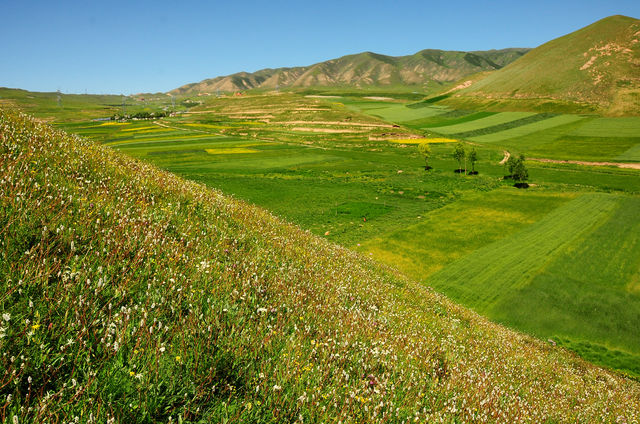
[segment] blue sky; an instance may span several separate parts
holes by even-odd
[[[129,1],[125,2],[0,0],[0,86],[40,91],[60,90],[67,93],[126,93],[166,91],[187,83],[240,71],[253,71],[269,67],[306,65],[353,53],[369,51],[396,56],[410,54],[426,48],[450,50],[482,50],[512,47],[534,47],[615,13],[640,18],[640,1],[593,0],[569,1],[428,1],[277,1]]]

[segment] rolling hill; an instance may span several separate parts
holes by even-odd
[[[640,384],[592,365],[559,348],[495,324],[383,266],[278,219],[267,212],[77,136],[71,136],[18,113],[0,110],[0,299],[1,397],[0,422],[296,422],[416,422],[634,422],[640,419]]]
[[[532,50],[523,57],[475,82],[460,85],[461,89],[443,103],[456,106],[473,107],[487,106],[496,108],[531,109],[540,111],[571,110],[599,113],[609,115],[640,115],[640,20],[623,16],[611,16],[565,36],[553,40]]]
[[[453,82],[467,75],[483,71],[499,69],[526,53],[530,49],[522,48],[469,52],[430,50],[423,50],[413,55],[396,57],[367,52],[347,56],[307,66],[288,68],[265,69],[252,73],[242,72],[231,75],[204,80],[198,83],[188,84],[171,91],[172,94],[189,94],[222,91],[232,91],[258,88],[330,86],[352,86],[356,87],[375,86],[396,86],[400,85],[419,86],[434,82],[438,83]]]

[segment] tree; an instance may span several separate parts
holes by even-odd
[[[477,161],[478,160],[477,153],[474,146],[469,154],[469,160],[471,163],[472,169],[472,173],[475,174],[475,164]]]
[[[418,145],[418,149],[421,155],[424,157],[425,161],[425,170],[428,170],[432,168],[428,165],[428,161],[431,155],[431,150],[430,146],[428,142],[423,142]]]
[[[505,163],[506,170],[508,171],[508,177],[512,177],[517,160],[514,155],[510,155]]]
[[[458,172],[462,172],[462,163],[466,158],[466,153],[463,142],[458,142],[454,150],[453,155],[454,159],[458,162],[459,168],[458,167]],[[466,171],[465,169],[465,173],[466,175]]]
[[[526,188],[529,185],[525,182],[529,179],[528,170],[524,163],[525,159],[524,155],[520,155],[520,157],[514,160],[514,165],[512,173],[512,177],[516,182],[516,187],[522,187]]]

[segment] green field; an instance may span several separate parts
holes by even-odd
[[[574,115],[559,115],[545,120],[500,131],[494,133],[470,138],[470,140],[483,143],[486,142],[496,142],[505,140],[518,138],[524,136],[540,132],[548,129],[582,120],[582,117]]]
[[[523,192],[506,188],[501,188],[485,193],[472,193],[455,202],[430,213],[419,222],[396,231],[367,241],[358,250],[374,253],[375,257],[390,265],[398,266],[414,278],[422,281],[451,262],[464,257],[481,247],[504,238],[530,225],[571,199],[575,195],[546,192]]]
[[[441,127],[430,127],[429,130],[442,134],[449,135],[469,132],[495,126],[535,115],[534,113],[526,112],[502,112],[484,118],[468,121],[453,125],[448,125]]]
[[[0,422],[186,422],[312,422],[375,423],[500,421],[505,422],[636,422],[640,417],[640,383],[598,367],[548,343],[497,325],[389,268],[281,220],[264,210],[91,141],[66,134],[25,115],[0,110],[0,200],[1,368],[6,371],[2,376]],[[560,212],[575,203],[558,195],[520,191],[507,188],[487,191],[488,205],[518,220],[516,208],[501,208],[506,202],[537,210],[527,218],[532,220],[557,204]],[[312,168],[326,169],[320,162],[309,166],[263,168],[254,172],[256,186],[273,197]],[[193,164],[225,158],[257,156],[262,144],[226,138],[206,156],[186,157]],[[577,198],[633,202],[616,211],[594,242],[613,231],[623,236],[624,222],[636,215],[637,199],[623,195],[587,194]],[[338,204],[334,216],[367,216],[375,223],[398,206],[359,199]],[[472,179],[442,171],[434,173],[446,190],[471,192],[461,197],[472,204],[487,187],[469,184]],[[147,153],[134,136],[131,151],[148,161],[164,156],[180,160],[183,154],[159,149]],[[637,262],[609,269],[602,279],[625,277],[637,270]],[[329,177],[337,194],[351,177],[357,162],[351,157],[351,171]],[[577,351],[599,352],[597,340],[571,343],[557,339]],[[611,350],[608,364],[625,361],[625,352]],[[413,199],[435,207],[446,194],[430,199]],[[228,169],[222,175],[247,174],[248,168]],[[373,152],[363,149],[391,161],[394,151]],[[577,259],[593,255],[587,250],[571,252]],[[407,156],[405,148],[395,146],[395,156]],[[267,179],[281,180],[278,186],[264,187]],[[603,213],[614,209],[595,203]],[[367,187],[365,174],[356,181]],[[443,167],[451,164],[441,160],[433,164]],[[299,196],[296,207],[309,201]],[[213,136],[204,144],[216,146]],[[170,147],[165,139],[154,144]],[[177,119],[164,121],[179,127]]]
[[[559,312],[551,303],[532,293],[526,295],[537,300],[526,307],[508,307],[505,300],[542,286],[549,296],[562,296],[571,284],[558,269],[551,274],[540,271],[539,261],[547,263],[568,252],[585,225],[602,224],[624,199],[636,200],[640,190],[639,171],[604,167],[528,162],[530,181],[536,185],[525,191],[514,189],[511,182],[502,180],[505,170],[499,163],[505,150],[534,157],[592,160],[633,160],[639,141],[632,134],[636,118],[620,120],[621,133],[616,132],[618,120],[574,115],[464,111],[411,103],[394,93],[388,94],[393,100],[373,100],[332,90],[331,97],[310,97],[289,93],[273,96],[263,94],[241,98],[205,98],[202,103],[174,117],[126,122],[69,122],[64,114],[57,125],[142,160],[263,207],[313,233],[382,261],[503,323],[543,338],[551,338],[595,362],[635,375],[639,374],[635,362],[640,346],[619,342],[630,330],[620,322],[621,332],[603,331],[597,318],[583,332],[571,327],[578,315],[570,310]],[[431,171],[425,172],[415,145],[389,141],[423,136],[440,137],[436,130],[449,134],[477,134],[469,137],[479,154],[478,176],[455,175],[452,143],[432,144]],[[578,297],[576,288],[570,290],[576,300],[575,307],[592,307],[587,295],[590,290],[602,290],[605,310],[630,308],[629,315],[617,315],[616,320],[633,320],[640,308],[631,294],[598,285],[590,276],[583,281],[585,297]],[[466,263],[489,249],[470,269],[495,270],[491,277],[472,279],[455,271],[458,263]],[[633,236],[631,214],[626,217],[613,241]],[[586,244],[597,250],[602,243],[584,233]],[[529,242],[539,250],[520,257]],[[472,300],[481,294],[495,303]],[[626,274],[618,281],[637,279]],[[595,136],[581,136],[596,128]],[[597,254],[591,249],[584,258]]]
[[[622,196],[585,194],[550,213],[539,221],[502,241],[489,244],[453,263],[427,279],[427,283],[446,293],[452,298],[500,322],[517,327],[543,338],[560,336],[570,347],[584,343],[601,347],[602,353],[582,352],[590,359],[606,365],[619,352],[624,353],[616,360],[616,366],[640,376],[640,340],[636,337],[640,314],[640,229],[640,198]]]
[[[347,98],[341,100],[349,109],[360,112],[364,112],[370,115],[378,117],[390,122],[404,123],[421,119],[428,118],[444,114],[449,110],[447,108],[435,106],[429,107],[413,108],[407,107],[406,103],[393,103],[389,101],[363,101],[359,99],[354,100]]]

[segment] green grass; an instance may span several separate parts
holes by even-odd
[[[380,107],[401,108],[397,99],[391,102],[366,101],[360,98],[306,98],[291,92],[277,96],[261,95],[234,98],[206,99],[205,104],[192,108],[194,112],[155,121],[135,121],[114,125],[103,125],[98,122],[67,123],[63,117],[60,126],[190,180],[220,189],[236,198],[258,205],[314,234],[360,251],[421,280],[493,243],[503,242],[576,196],[596,191],[640,195],[640,179],[636,171],[611,168],[528,162],[531,180],[536,186],[526,191],[513,189],[510,181],[501,181],[505,169],[498,164],[505,148],[528,154],[550,152],[548,157],[564,159],[569,155],[594,158],[624,154],[635,141],[628,137],[610,136],[611,144],[578,148],[583,136],[571,136],[575,145],[562,148],[561,141],[595,118],[549,117],[534,124],[538,126],[554,123],[550,128],[501,141],[476,146],[480,159],[476,167],[481,173],[474,177],[454,174],[453,145],[433,144],[432,170],[427,172],[415,146],[387,142],[388,138],[405,138],[419,134],[418,129],[426,122],[440,122],[442,127],[472,124],[487,119],[505,119],[501,114],[465,111],[437,110],[438,114],[392,128],[389,123],[360,112],[373,113]],[[350,127],[365,131],[349,134],[309,133],[293,131],[294,126],[335,129]],[[521,131],[530,125],[519,125],[531,118],[541,119],[537,114],[517,119],[507,114],[510,120],[502,124],[490,124],[480,130],[518,124]],[[606,342],[567,331],[565,336],[579,343],[609,346]],[[616,367],[622,354],[607,354],[609,366]],[[639,353],[633,348],[618,348],[611,344],[611,349],[633,356]],[[415,109],[431,115],[434,111],[428,106]],[[358,108],[348,108],[337,100],[348,105],[358,103]],[[629,371],[634,367],[626,366],[617,369]],[[559,144],[556,149],[546,148],[554,143]],[[207,150],[218,152],[231,154],[210,154]]]
[[[0,111],[0,164],[0,230],[0,288],[2,374],[0,422],[294,422],[363,422],[398,423],[411,421],[502,421],[611,422],[621,417],[631,423],[640,419],[640,386],[531,338],[494,324],[382,266],[276,218],[265,211],[87,140],[68,136],[25,117]],[[381,209],[372,202],[351,201],[338,210],[352,216]]]
[[[449,125],[438,127],[433,127],[429,130],[446,135],[464,133],[514,121],[531,116],[535,115],[534,113],[526,112],[502,112],[483,118],[469,121],[453,125]]]
[[[376,237],[363,244],[357,250],[373,253],[376,258],[392,266],[397,266],[413,278],[424,281],[433,273],[443,268],[449,263],[461,258],[486,245],[509,236],[535,222],[551,211],[569,200],[572,196],[541,192],[524,192],[511,188],[503,188],[486,193],[469,195],[453,203],[422,216],[419,222],[402,229]]]
[[[529,152],[531,156],[558,158],[580,159],[589,161],[608,160],[633,160],[633,152],[630,154],[626,153],[640,144],[640,136],[636,137],[597,137],[575,136],[563,136],[551,142],[538,146]]]
[[[640,212],[640,199],[606,195],[585,194],[554,211],[541,220],[504,240],[486,246],[444,268],[427,280],[428,284],[442,290],[454,299],[479,311],[494,319],[542,338],[560,336],[576,342],[588,342],[607,348],[607,353],[599,356],[591,353],[588,358],[602,364],[618,368],[637,375],[640,343],[635,336],[640,318],[640,225],[636,218]],[[609,362],[608,357],[616,358],[615,349],[624,352],[624,357]]]
[[[640,137],[640,117],[623,117],[621,118],[599,118],[591,120],[582,125],[577,129],[573,131],[570,135],[578,136],[597,137]]]
[[[502,123],[483,128],[473,130],[460,133],[454,134],[452,136],[463,139],[469,139],[480,136],[504,131],[545,121],[556,115],[541,113]]]
[[[488,117],[494,115],[494,112],[475,112],[471,113],[458,111],[455,110],[435,117],[406,122],[405,125],[427,129],[433,127],[440,127],[460,124]]]
[[[624,152],[620,155],[615,158],[615,159],[625,161],[633,161],[640,162],[640,140],[638,140],[638,143]]]
[[[615,209],[616,199],[609,195],[584,195],[550,214],[540,221],[503,242],[490,245],[444,269],[429,280],[430,284],[443,289],[455,299],[480,310],[487,310],[506,292],[527,285],[527,275],[531,276],[547,262],[550,254],[567,246],[584,231],[588,231],[589,227],[595,225]]]
[[[540,132],[552,128],[581,120],[583,117],[572,115],[559,115],[536,122],[483,135],[470,137],[471,141],[483,143],[491,143],[520,137]]]
[[[345,104],[351,109],[361,112],[365,112],[369,114],[383,119],[387,121],[399,123],[412,122],[417,120],[437,116],[446,113],[448,109],[436,106],[432,106],[417,108],[411,108],[402,103],[378,102],[365,102],[345,101]]]

